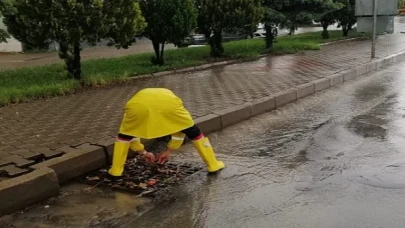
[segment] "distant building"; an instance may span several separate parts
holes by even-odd
[[[22,43],[17,40],[13,38],[6,40],[9,42],[5,43],[0,43],[0,52],[21,52],[23,51],[23,47]],[[6,27],[3,22],[2,18],[0,18],[0,29],[6,29]]]

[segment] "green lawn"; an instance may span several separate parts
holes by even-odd
[[[18,69],[0,71],[0,105],[34,99],[67,94],[83,88],[83,84],[87,86],[104,85],[124,81],[130,77],[172,69],[176,69],[199,65],[209,62],[222,60],[209,58],[209,47],[194,47],[169,50],[165,52],[165,66],[153,66],[150,61],[152,53],[131,55],[117,58],[99,59],[83,61],[83,71],[84,77],[81,83],[67,78],[63,63],[57,64],[22,68]],[[346,38],[342,37],[342,31],[332,31],[330,34],[330,39],[325,40],[321,38],[320,32],[301,34],[292,36],[278,37],[271,54],[290,54],[306,50],[318,50],[321,43],[329,42]],[[224,44],[226,58],[249,60],[254,59],[265,52],[264,39],[250,39],[245,40],[230,42]],[[366,37],[367,35],[352,32],[349,37]]]

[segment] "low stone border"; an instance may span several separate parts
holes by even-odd
[[[8,180],[0,182],[0,198],[2,199],[0,205],[0,215],[3,215],[14,212],[25,207],[57,195],[59,194],[59,182],[56,175],[55,171],[49,168],[41,168],[25,175]]]
[[[93,144],[85,144],[74,147],[70,147],[65,149],[72,151],[60,157],[49,160],[35,165],[31,168],[35,170],[28,174],[18,177],[0,182],[0,198],[4,199],[0,205],[0,216],[11,213],[59,194],[60,184],[106,165],[110,162],[115,138],[107,138]],[[381,69],[398,62],[405,61],[405,51],[382,59],[375,60],[352,69],[343,71],[336,74],[301,85],[295,88],[274,95],[261,98],[245,104],[222,110],[217,111],[202,117],[197,118],[195,121],[205,134],[213,133],[261,114],[277,109],[301,99],[319,92],[352,80],[356,78]],[[145,146],[152,145],[155,141],[149,140],[145,142]],[[227,61],[226,64],[233,63]]]
[[[238,60],[228,60],[230,61],[225,61],[217,62],[201,65],[173,70],[163,71],[150,74],[147,74],[130,77],[128,80],[131,81],[138,80],[142,80],[157,77],[164,76],[181,73],[189,73],[197,71],[206,70],[206,69],[215,67],[219,66],[223,66],[233,64],[240,62],[242,61]],[[260,58],[268,55],[262,55],[258,57]]]

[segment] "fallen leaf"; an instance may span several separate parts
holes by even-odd
[[[156,180],[152,179],[148,181],[147,184],[149,186],[154,186],[156,184]]]
[[[147,186],[148,185],[144,183],[140,183],[138,186],[141,188],[146,188]]]
[[[97,176],[93,176],[95,177],[92,177],[86,178],[90,181],[96,181],[101,179]]]
[[[169,171],[166,169],[158,169],[157,171],[160,173],[166,173]]]
[[[132,189],[136,187],[137,185],[134,183],[129,181],[125,183],[125,186],[129,186],[129,188],[133,188]]]

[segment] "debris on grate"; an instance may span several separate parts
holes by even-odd
[[[127,161],[123,175],[120,177],[113,177],[108,174],[108,169],[106,168],[92,172],[78,178],[77,181],[94,187],[109,188],[114,190],[123,191],[143,196],[154,197],[158,191],[162,190],[179,183],[187,177],[201,170],[201,167],[196,167],[190,164],[185,163],[183,164],[168,163],[164,165],[146,163],[143,159],[137,158]]]

